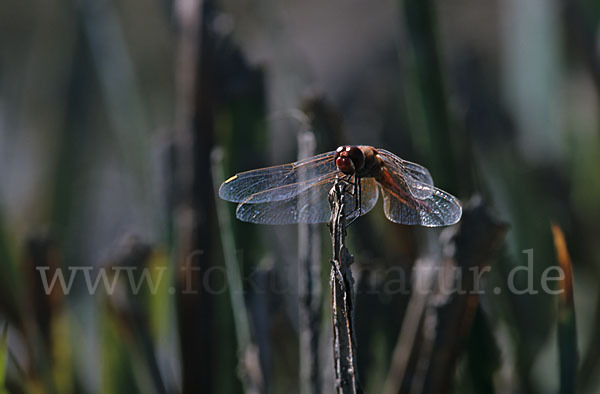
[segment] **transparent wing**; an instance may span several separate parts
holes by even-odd
[[[261,203],[240,203],[237,208],[236,213],[237,218],[243,221],[264,224],[318,223],[329,222],[331,214],[328,199],[328,194],[335,181],[335,176],[332,176],[299,193],[294,197],[287,200]],[[378,190],[376,182],[371,178],[361,179],[361,197],[362,215],[374,208],[378,198]]]
[[[374,178],[361,178],[361,216],[367,213],[374,208],[377,202],[379,196],[379,192],[377,184]]]
[[[415,197],[408,189],[405,184],[398,182],[394,182],[389,184],[381,184],[382,191],[384,202],[384,212],[387,218],[392,222],[411,225],[420,225],[428,227],[434,227],[454,224],[459,221],[462,214],[462,208],[457,198],[431,185],[426,185],[428,197],[420,199]]]
[[[219,195],[222,199],[233,202],[258,203],[287,200],[338,173],[333,159],[335,152],[332,151],[293,163],[264,168],[240,173],[235,175],[224,182],[219,189]]]
[[[403,178],[406,185],[413,196],[419,199],[423,199],[432,195],[433,191],[432,187],[433,183],[432,177],[427,169],[421,165],[404,160],[392,153],[386,150],[377,148],[377,151],[382,158],[387,169],[397,177]]]

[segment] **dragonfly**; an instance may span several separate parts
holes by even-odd
[[[456,197],[434,186],[429,170],[420,165],[400,158],[387,150],[364,145],[356,146],[340,146],[337,150],[324,153],[292,163],[263,168],[239,173],[224,181],[219,190],[219,196],[225,200],[238,203],[235,216],[242,221],[265,224],[328,223],[331,214],[328,199],[329,192],[336,182],[343,180],[354,186],[352,194],[355,214],[361,216],[372,210],[381,194],[383,199],[383,207],[386,218],[395,223],[433,227],[452,225],[460,220],[462,213],[461,204]]]

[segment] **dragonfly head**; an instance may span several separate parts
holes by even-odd
[[[363,153],[361,149],[355,146],[340,146],[336,151],[334,158],[337,168],[343,173],[347,175],[352,175],[359,171],[363,168],[365,162],[365,158]]]

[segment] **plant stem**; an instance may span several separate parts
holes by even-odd
[[[576,316],[574,303],[573,288],[572,267],[571,260],[564,235],[560,227],[553,223],[551,227],[553,234],[557,257],[560,267],[564,273],[564,278],[559,281],[561,291],[558,304],[558,338],[559,358],[560,386],[559,393],[564,394],[575,393],[577,388],[576,381],[579,358],[577,343]]]
[[[357,375],[355,345],[353,290],[354,281],[350,267],[353,261],[353,257],[345,246],[346,225],[345,214],[345,199],[349,185],[344,181],[338,179],[329,193],[329,198],[331,210],[330,232],[332,238],[333,256],[330,280],[332,295],[332,318],[335,374],[336,378],[336,392],[341,393],[358,393],[362,392],[359,387]]]
[[[258,348],[252,339],[251,334],[250,322],[244,298],[244,291],[240,266],[236,253],[236,246],[231,225],[231,218],[228,210],[223,200],[218,197],[218,189],[219,185],[217,180],[224,179],[223,162],[223,151],[220,147],[216,147],[211,154],[211,165],[213,176],[215,198],[224,260],[229,282],[229,293],[231,300],[239,357],[238,373],[245,389],[246,394],[265,392],[263,373],[258,357]]]

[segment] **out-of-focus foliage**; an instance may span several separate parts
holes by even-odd
[[[600,347],[600,176],[600,7],[596,1],[446,1],[414,0],[371,2],[357,0],[171,1],[113,0],[0,2],[0,326],[9,328],[0,337],[0,393],[133,392],[250,392],[256,388],[274,393],[299,391],[297,226],[260,226],[231,221],[231,232],[223,236],[217,213],[211,166],[222,165],[226,174],[297,160],[297,134],[309,127],[316,136],[317,154],[344,144],[369,144],[429,167],[436,184],[466,202],[478,194],[499,220],[509,225],[505,240],[492,259],[478,307],[474,308],[452,378],[455,392],[574,392],[567,382],[576,381],[578,393],[599,391]],[[418,259],[440,253],[439,230],[396,225],[385,220],[380,204],[348,229],[348,247],[355,256],[358,373],[366,392],[381,392],[390,370],[410,299],[412,267]],[[572,261],[574,304],[565,306],[540,286],[545,270],[558,265],[550,223],[560,226]],[[328,293],[329,241],[323,225],[321,362],[324,393],[333,387]],[[229,267],[224,262],[222,236],[233,237],[248,319],[239,319],[240,304],[231,300]],[[528,268],[514,276],[517,290],[533,285],[536,294],[514,294],[508,282],[516,267]],[[210,152],[221,146],[223,161],[209,161]],[[186,20],[198,23],[196,34],[188,34]]]
[[[5,379],[8,350],[7,345],[7,328],[6,324],[2,331],[0,339],[0,393],[7,393]]]

